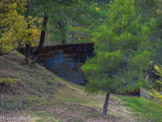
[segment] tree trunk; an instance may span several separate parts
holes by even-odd
[[[26,59],[27,63],[29,63],[30,57],[30,44],[26,44]]]
[[[30,53],[31,43],[28,39],[26,42],[26,46],[25,59],[28,64],[30,60]],[[25,16],[27,19],[28,25],[28,29],[32,28],[31,27],[30,22],[29,24],[30,18],[26,16]],[[27,9],[28,11],[29,9],[29,5],[28,3],[26,7]],[[28,38],[30,38],[31,34],[30,32],[28,35]],[[21,40],[19,45],[20,47],[21,42]]]
[[[107,92],[105,102],[103,108],[103,115],[106,116],[107,115],[108,105],[110,96],[110,92]]]
[[[65,29],[65,25],[64,22],[60,22],[58,23],[62,34],[61,37],[62,35],[62,44],[67,44],[66,37]]]
[[[48,16],[44,16],[44,20],[43,21],[41,35],[39,45],[36,49],[32,51],[32,57],[35,64],[37,57],[41,51],[43,47],[45,39],[47,26],[48,21],[49,17]]]

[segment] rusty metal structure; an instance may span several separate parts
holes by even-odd
[[[44,46],[42,50],[40,55],[38,56],[37,63],[38,63],[59,76],[66,80],[71,81],[69,82],[75,83],[81,85],[85,85],[87,82],[81,69],[81,66],[85,63],[87,58],[89,57],[93,57],[94,55],[94,44],[92,43],[85,43],[81,44],[72,44],[60,45]],[[25,55],[25,48],[21,48],[17,50]],[[35,48],[31,48],[31,52],[33,49]]]

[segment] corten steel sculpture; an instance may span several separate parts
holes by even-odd
[[[85,43],[81,44],[72,44],[58,45],[48,46],[44,46],[41,52],[38,56],[37,59],[37,63],[44,66],[49,70],[58,75],[64,79],[77,84],[81,85],[85,85],[87,81],[86,81],[83,73],[80,67],[85,63],[87,58],[89,57],[93,57],[94,55],[94,51],[93,53],[94,48],[94,44],[92,43]],[[21,52],[21,53],[25,54],[25,48],[21,48],[17,50]],[[35,48],[31,48],[31,53],[32,51]]]

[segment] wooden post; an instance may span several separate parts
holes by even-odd
[[[3,109],[4,103],[4,97],[2,93],[1,96],[1,105]]]
[[[24,95],[21,95],[19,101],[19,108],[21,109],[22,108],[23,96]]]

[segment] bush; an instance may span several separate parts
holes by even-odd
[[[149,95],[155,98],[157,98],[157,99],[161,104],[162,100],[162,96],[160,92],[161,92],[162,81],[161,80],[162,78],[160,78],[160,79],[155,82],[153,86],[153,90],[152,91],[154,92]],[[157,72],[156,74],[160,76],[161,77],[162,77],[162,67],[160,66],[155,65],[154,67]]]
[[[8,78],[0,78],[0,85],[15,84],[16,84],[16,82],[20,81],[20,79]]]

